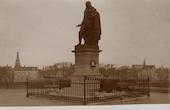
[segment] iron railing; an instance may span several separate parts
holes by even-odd
[[[28,79],[27,82],[27,97],[32,96],[45,96],[51,98],[49,99],[63,100],[67,102],[72,102],[78,104],[82,104],[86,105],[87,104],[99,102],[101,101],[112,100],[116,102],[121,101],[128,98],[134,98],[144,96],[150,96],[149,83],[149,78],[144,78],[126,79],[109,77],[97,76],[74,76],[70,77],[52,77],[35,80]]]

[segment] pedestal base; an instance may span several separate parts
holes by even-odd
[[[71,97],[83,99],[85,98],[87,99],[95,97],[95,94],[99,91],[100,87],[100,80],[88,79],[88,77],[84,76],[85,77],[79,76],[75,76],[77,77],[72,77],[71,82],[71,87],[63,88],[61,92],[64,91],[66,92],[62,92],[67,94],[62,94],[63,97],[64,95],[68,97]]]
[[[98,46],[92,46],[82,45],[79,45],[75,46],[75,51],[71,51],[75,53],[75,73],[72,74],[76,76],[78,75],[82,76],[89,75],[100,75],[99,70],[99,52],[101,52],[101,49],[100,51]]]

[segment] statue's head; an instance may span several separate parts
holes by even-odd
[[[90,1],[87,1],[86,4],[86,8],[91,8],[92,6]]]

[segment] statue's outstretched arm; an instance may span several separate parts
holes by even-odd
[[[83,24],[79,24],[75,27],[81,27],[82,25]]]

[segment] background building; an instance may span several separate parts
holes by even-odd
[[[19,52],[17,52],[16,63],[15,61],[14,72],[14,82],[26,82],[27,77],[29,79],[34,79],[38,78],[38,67],[31,67],[21,66],[19,55]]]
[[[143,64],[139,65],[141,64],[136,64],[132,65],[132,69],[135,70],[140,71],[138,73],[138,77],[141,78],[143,77],[144,78],[150,77],[148,78],[153,79],[155,77],[155,73],[156,69],[155,65],[147,65],[144,59]]]
[[[12,87],[12,86],[14,79],[14,73],[13,68],[7,65],[8,66],[0,66],[0,88],[8,88]]]
[[[59,62],[61,63],[57,63],[53,65],[43,67],[43,69],[41,70],[39,70],[39,77],[60,77],[71,76],[74,72],[74,65],[70,62]]]

